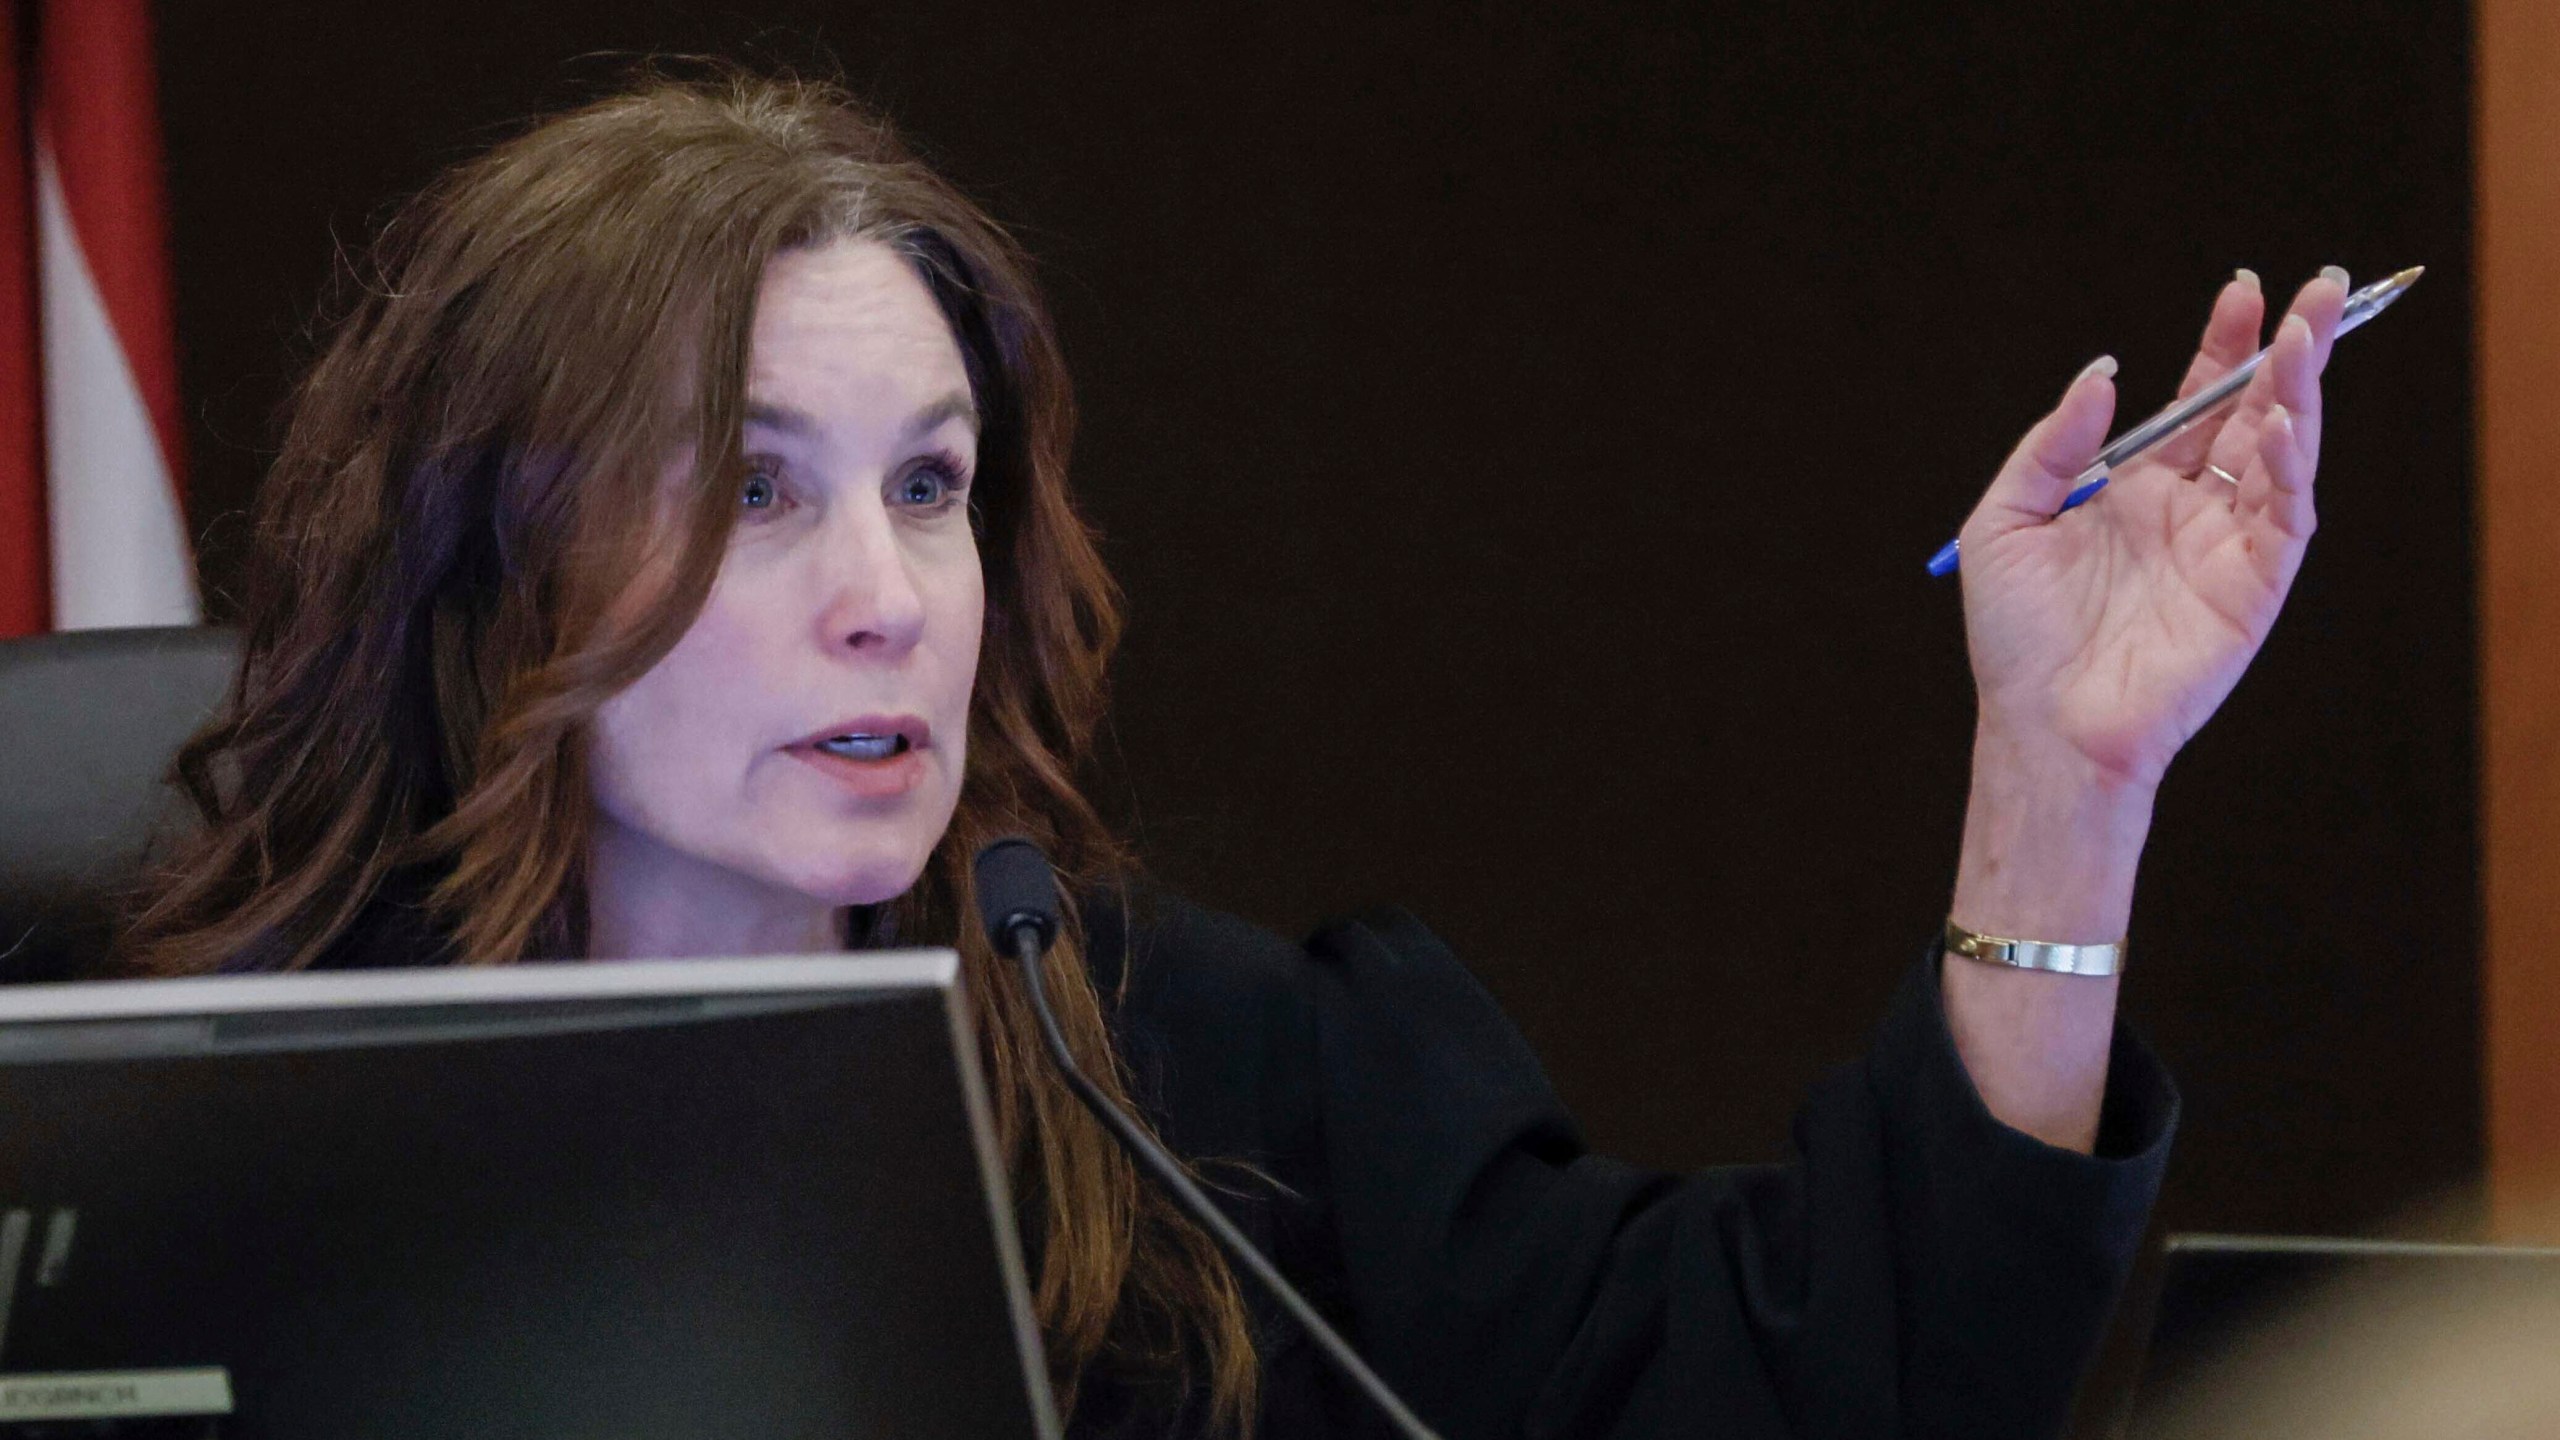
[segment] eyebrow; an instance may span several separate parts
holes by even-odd
[[[920,410],[909,422],[906,432],[907,438],[918,438],[952,420],[959,420],[975,435],[982,431],[982,418],[971,397],[964,393],[954,392]]]
[[[914,440],[955,419],[961,421],[976,435],[982,428],[982,418],[972,399],[964,393],[954,392],[920,409],[903,427],[902,440]],[[792,406],[752,401],[746,409],[746,424],[766,428],[797,439],[813,434],[819,427],[817,421],[806,412]]]

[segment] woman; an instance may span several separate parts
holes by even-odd
[[[2115,981],[1929,954],[1904,986],[1867,1061],[1818,1088],[1799,1126],[1803,1163],[1670,1179],[1588,1157],[1521,1041],[1435,940],[1400,916],[1331,928],[1304,949],[1138,886],[1073,779],[1099,716],[1117,599],[1065,487],[1072,409],[1055,341],[1019,250],[864,112],[827,87],[732,78],[653,85],[551,121],[452,172],[386,228],[353,306],[302,387],[261,505],[243,667],[230,705],[179,762],[206,826],[136,914],[128,955],[151,973],[805,951],[892,941],[959,947],[1029,1246],[1053,1379],[1078,1435],[1366,1435],[1374,1422],[1089,1122],[1041,1063],[1022,995],[973,930],[968,859],[988,837],[1021,830],[1048,848],[1081,906],[1048,979],[1083,1064],[1222,1182],[1226,1204],[1446,1435],[2018,1434],[2054,1430],[2118,1287],[2158,1179],[2175,1102],[2152,1060],[2112,1029]],[[2227,693],[2270,627],[2311,533],[2320,374],[2344,295],[2335,274],[2305,288],[2243,406],[2117,479],[2104,504],[2046,523],[2110,422],[2112,361],[2094,363],[2022,442],[1965,529],[1965,601],[1981,714],[1952,931],[2099,947],[2122,937],[2152,793],[2171,757]],[[2263,302],[2245,271],[2217,300],[2190,384],[2216,376],[2255,346]]]

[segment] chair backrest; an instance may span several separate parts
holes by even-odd
[[[164,782],[177,749],[221,704],[239,659],[237,635],[216,627],[171,627],[70,632],[0,642],[0,979],[51,978],[84,971],[103,958],[104,899],[135,876],[151,837],[177,815],[176,797]]]

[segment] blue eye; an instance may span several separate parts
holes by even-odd
[[[936,511],[947,508],[956,503],[967,484],[947,462],[934,461],[917,466],[898,479],[894,489],[894,498],[899,504],[919,510]]]
[[[749,475],[742,485],[740,502],[744,508],[757,511],[768,510],[778,503],[780,498],[777,484],[771,476],[761,471]]]

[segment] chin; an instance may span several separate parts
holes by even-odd
[[[959,801],[956,784],[942,794],[938,785],[905,797],[904,802],[851,814],[835,805],[789,804],[770,808],[746,833],[759,836],[750,865],[770,882],[831,906],[876,905],[904,895],[916,885],[943,840]]]
[[[913,888],[931,857],[932,845],[890,847],[874,844],[819,858],[823,863],[809,864],[806,856],[783,876],[791,888],[831,906],[874,905],[897,898]]]
[[[810,824],[811,816],[771,828],[760,867],[769,880],[830,906],[873,905],[897,898],[913,888],[928,866],[947,828],[949,815],[938,808],[928,812],[866,817],[852,824],[834,816]]]

